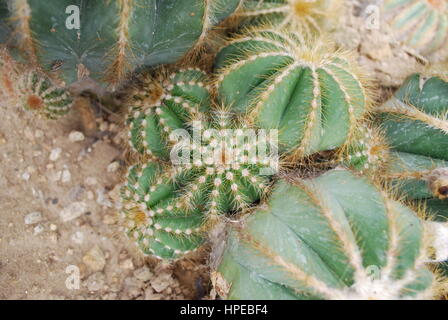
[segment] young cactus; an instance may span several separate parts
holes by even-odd
[[[210,106],[210,94],[205,73],[196,69],[178,70],[169,76],[161,75],[154,77],[145,74],[140,77],[141,83],[131,94],[130,109],[127,120],[129,127],[129,143],[132,149],[136,152],[167,161],[169,157],[170,149],[174,146],[175,138],[170,139],[170,135],[174,130],[188,127],[193,116],[199,112],[207,112]]]
[[[20,102],[25,109],[35,111],[44,116],[50,119],[55,119],[68,113],[72,105],[73,100],[67,89],[55,86],[50,80],[50,79],[41,72],[32,70],[34,71],[26,71],[18,80],[18,95],[21,101]]]
[[[385,0],[384,5],[383,12],[386,19],[390,24],[398,40],[403,42],[416,50],[423,55],[430,55],[445,47],[448,39],[448,2],[444,0]]]
[[[321,151],[334,149],[345,145],[351,138],[360,119],[362,119],[369,106],[369,99],[365,83],[347,53],[335,49],[323,39],[302,42],[295,33],[279,32],[274,28],[268,26],[251,30],[231,40],[219,53],[216,60],[217,86],[219,97],[224,104],[231,106],[236,112],[249,114],[256,127],[267,129],[278,129],[280,149],[284,151],[291,151],[295,156],[302,157]]]
[[[317,178],[290,182],[280,181],[276,186],[268,203],[262,206],[247,218],[241,226],[231,231],[223,257],[214,278],[221,284],[216,291],[222,293],[226,299],[415,299],[430,298],[437,294],[435,277],[425,266],[427,244],[423,224],[412,210],[393,200],[366,180],[344,170],[333,170]]]
[[[238,15],[244,18],[248,18],[253,21],[269,21],[275,24],[278,29],[287,27],[296,32],[307,37],[319,35],[326,27],[332,19],[338,16],[341,11],[343,1],[329,0],[316,0],[312,1],[306,0],[248,0],[243,2],[242,10]]]
[[[238,5],[240,0],[232,0],[224,2],[220,0],[179,0],[165,1],[143,0],[122,0],[116,1],[100,0],[94,1],[72,0],[63,0],[42,2],[37,0],[9,0],[8,5],[9,13],[0,23],[0,28],[11,28],[11,33],[5,37],[11,48],[18,48],[28,61],[46,71],[53,71],[69,84],[88,75],[95,79],[104,80],[115,83],[123,79],[127,72],[139,66],[150,66],[175,62],[204,38],[208,30],[232,13]],[[5,20],[10,22],[8,26],[2,27]],[[0,15],[4,15],[4,9],[2,4]]]
[[[427,77],[417,74],[410,77],[390,100],[377,109],[382,113],[379,118],[387,141],[392,149],[388,169],[385,177],[398,183],[407,198],[412,199],[427,200],[430,207],[434,204],[437,212],[445,206],[444,212],[448,210],[448,83],[440,77]]]

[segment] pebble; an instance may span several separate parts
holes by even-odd
[[[134,265],[132,259],[130,258],[124,260],[119,263],[119,267],[122,269],[128,270],[132,270],[134,269]]]
[[[59,158],[62,152],[62,149],[58,147],[59,148],[54,148],[51,152],[49,158],[52,161],[57,161]]]
[[[34,227],[34,235],[37,235],[43,232],[44,231],[44,227],[40,224]]]
[[[64,169],[62,172],[62,181],[63,183],[67,183],[71,181],[71,174],[69,170],[68,169]]]
[[[111,173],[115,172],[119,169],[120,165],[118,161],[115,161],[111,163],[107,166],[107,172]]]
[[[28,172],[24,172],[21,176],[22,180],[27,181],[30,179],[30,173]]]
[[[93,274],[87,279],[86,278],[85,284],[88,290],[91,291],[97,291],[102,290],[105,284],[105,276],[104,274],[100,272],[97,272]]]
[[[42,213],[40,212],[33,212],[28,214],[24,217],[24,221],[27,225],[39,223],[42,219]]]
[[[72,142],[77,142],[82,141],[86,138],[85,137],[83,133],[79,131],[71,131],[69,135],[69,140]]]
[[[172,281],[172,277],[170,273],[161,273],[155,278],[150,281],[152,288],[158,293],[162,292],[163,291],[167,288],[168,288],[170,284]]]
[[[84,236],[83,232],[79,231],[77,231],[72,235],[71,239],[73,239],[71,240],[78,244],[82,244],[84,240]]]
[[[50,224],[50,230],[52,231],[56,231],[57,230],[57,226],[54,224]]]
[[[145,282],[151,280],[152,276],[153,278],[153,274],[146,265],[143,267],[138,269],[134,271],[134,276],[139,280]]]
[[[105,268],[106,260],[104,254],[98,245],[94,245],[96,246],[92,247],[82,259],[82,260],[87,267],[94,272],[101,271]]]
[[[145,300],[162,300],[163,295],[162,294],[154,293],[154,290],[150,287],[145,289]]]
[[[87,211],[87,205],[86,203],[81,201],[77,201],[72,203],[67,207],[63,209],[60,213],[60,216],[63,222],[65,222],[70,221],[77,218]]]
[[[90,186],[96,185],[97,183],[97,179],[94,177],[88,177],[87,179],[86,177],[85,183]]]

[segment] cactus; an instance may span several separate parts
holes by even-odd
[[[294,156],[303,157],[319,151],[330,150],[346,144],[352,136],[359,121],[364,115],[369,106],[368,86],[352,62],[348,53],[333,49],[333,46],[323,39],[308,41],[304,43],[294,33],[280,32],[268,26],[251,30],[229,41],[228,45],[220,51],[216,59],[217,80],[216,84],[220,100],[226,105],[232,106],[233,110],[242,113],[247,113],[257,127],[265,129],[279,129],[279,145],[282,151],[291,151]]]
[[[225,293],[227,299],[407,299],[432,298],[436,293],[436,278],[425,266],[427,244],[423,225],[414,211],[391,199],[385,193],[363,178],[358,177],[345,170],[333,170],[313,179],[289,181],[281,181],[277,184],[269,201],[243,221],[243,225],[232,230],[216,276],[224,285],[216,291]]]
[[[46,2],[35,0],[8,0],[9,17],[1,21],[10,21],[10,26],[0,27],[4,29],[8,27],[12,29],[7,41],[10,47],[19,49],[29,62],[57,75],[69,84],[88,75],[95,79],[104,80],[115,83],[123,79],[127,72],[139,66],[152,66],[165,63],[174,63],[206,36],[208,30],[233,12],[241,0],[179,0],[167,1],[153,0],[113,1],[101,0],[97,1],[65,0]],[[0,15],[5,15],[4,4],[0,9]]]
[[[430,209],[437,213],[448,212],[448,107],[448,83],[440,77],[427,77],[417,74],[409,77],[395,95],[377,110],[382,113],[379,118],[386,138],[392,149],[388,168],[384,178],[397,182],[407,199],[425,200]]]
[[[169,152],[173,144],[169,136],[174,130],[187,127],[195,113],[208,111],[211,101],[205,73],[197,69],[178,70],[180,71],[167,76],[163,72],[154,77],[145,73],[140,76],[140,84],[131,94],[130,110],[127,121],[130,127],[129,136],[129,143],[132,149],[136,152],[169,161]]]
[[[383,11],[387,21],[389,22],[399,41],[403,42],[423,55],[430,55],[445,47],[446,42],[448,39],[448,3],[444,0],[385,0]]]
[[[317,0],[313,1],[305,0],[248,0],[243,3],[242,10],[238,15],[244,18],[249,18],[252,23],[259,21],[269,21],[276,24],[277,29],[287,27],[306,37],[314,36],[320,34],[328,25],[333,18],[338,16],[342,7],[342,1],[326,0]]]
[[[19,78],[18,85],[18,95],[21,99],[21,104],[26,109],[38,112],[40,114],[45,116],[50,119],[55,119],[68,113],[72,105],[73,100],[67,89],[55,86],[45,75],[37,71],[27,71]]]

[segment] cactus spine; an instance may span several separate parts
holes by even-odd
[[[228,45],[220,51],[216,59],[217,81],[218,92],[221,100],[238,112],[247,113],[257,127],[265,129],[278,129],[280,149],[290,151],[297,157],[303,157],[320,151],[333,149],[346,144],[352,136],[359,120],[364,116],[369,104],[369,99],[365,83],[347,53],[335,50],[323,39],[302,42],[295,33],[281,32],[272,27],[268,26],[251,30],[229,41]]]
[[[268,203],[247,218],[242,226],[231,233],[218,273],[225,279],[228,286],[227,298],[232,299],[412,299],[431,298],[436,294],[434,277],[424,264],[427,256],[423,225],[412,210],[391,199],[365,179],[357,177],[348,171],[335,170],[313,179],[278,183]]]
[[[276,25],[277,29],[281,29],[287,27],[307,37],[314,36],[320,34],[327,25],[329,21],[340,13],[341,5],[341,1],[325,0],[308,1],[308,0],[249,0],[244,2],[239,16],[257,21],[263,21],[268,20]]]
[[[425,55],[430,55],[443,48],[448,38],[448,3],[444,0],[385,0],[383,10],[387,20],[397,35],[397,39],[401,41]]]

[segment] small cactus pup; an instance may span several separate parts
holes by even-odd
[[[427,204],[438,212],[448,211],[448,83],[440,77],[426,77],[420,74],[410,76],[390,100],[378,108],[380,125],[383,129],[387,142],[392,149],[388,168],[385,177],[400,183],[400,188],[408,199],[427,200]]]
[[[192,117],[199,112],[207,112],[211,103],[206,74],[198,69],[182,69],[171,74],[162,73],[152,76],[147,73],[142,73],[139,78],[139,83],[130,94],[130,106],[127,121],[129,129],[128,135],[130,148],[138,153],[167,161],[169,160],[170,150],[176,142],[169,137],[172,132],[177,129],[185,129],[189,127]]]
[[[161,259],[177,259],[199,248],[204,241],[202,233],[202,227],[204,223],[204,215],[198,207],[187,210],[182,209],[177,198],[175,175],[171,176],[173,168],[167,168],[155,161],[131,166],[128,171],[127,180],[121,191],[121,195],[123,204],[122,215],[126,233],[137,245],[145,255],[151,255]]]
[[[227,291],[224,297],[228,299],[335,299],[339,300],[360,299],[413,299],[432,298],[436,293],[436,278],[425,266],[427,255],[427,245],[424,225],[413,210],[392,199],[366,179],[345,170],[332,170],[316,178],[290,181],[280,180],[275,187],[269,201],[244,219],[241,225],[232,229],[217,272],[225,288],[218,288],[217,292]]]
[[[310,40],[303,42],[293,33],[276,31],[273,27],[268,26],[249,30],[231,40],[219,53],[215,61],[217,90],[220,99],[224,104],[232,107],[234,111],[248,115],[256,127],[264,129],[279,129],[279,147],[283,152],[290,151],[294,156],[303,157],[320,151],[331,150],[347,144],[370,105],[368,85],[355,64],[351,60],[349,53],[334,49],[333,45],[324,39]]]
[[[32,71],[27,71],[20,76],[17,86],[20,103],[25,109],[34,111],[50,119],[56,119],[66,114],[70,111],[72,105],[73,99],[66,88],[55,86],[47,76],[41,72],[36,70],[30,70]]]
[[[448,37],[448,2],[444,0],[384,0],[383,14],[389,23],[396,36],[397,40],[401,41],[421,54],[430,57],[438,51],[445,48]]]
[[[166,161],[163,169],[156,171],[152,169],[155,162],[143,162],[147,165],[130,168],[126,185],[122,193],[125,211],[124,216],[130,218],[132,227],[128,231],[140,244],[144,252],[166,259],[179,258],[201,244],[197,234],[205,230],[216,221],[219,216],[232,213],[246,208],[258,200],[267,193],[272,172],[276,167],[278,159],[269,151],[262,158],[261,148],[268,147],[271,142],[270,136],[255,135],[255,130],[245,128],[224,111],[216,111],[212,119],[207,119],[205,114],[198,114],[192,119],[193,126],[191,130],[182,129],[173,131],[172,136],[176,136],[179,140],[170,150],[170,162]],[[179,234],[186,234],[189,238],[195,234],[194,242],[181,238],[178,243],[176,239]],[[137,225],[134,218],[136,212],[140,218],[146,217],[143,223]],[[149,233],[142,233],[141,228],[146,230],[151,226]],[[153,238],[155,242],[151,242],[148,238]]]
[[[344,1],[326,0],[317,0],[313,1],[307,0],[248,0],[243,2],[243,6],[237,15],[247,19],[248,18],[254,23],[267,20],[276,25],[276,28],[289,27],[290,29],[308,37],[317,35],[330,27],[329,25],[336,17],[340,16],[342,5]]]
[[[162,1],[150,0],[114,1],[102,0],[94,1],[72,0],[63,0],[43,2],[38,0],[9,0],[8,5],[9,13],[5,21],[10,21],[11,32],[8,41],[12,47],[19,48],[22,54],[29,62],[45,71],[52,71],[68,84],[86,76],[99,80],[105,80],[114,84],[123,79],[128,71],[132,71],[136,66],[151,66],[175,62],[196,45],[212,27],[228,16],[236,9],[240,0],[228,0],[224,4],[223,0],[180,0]]]

